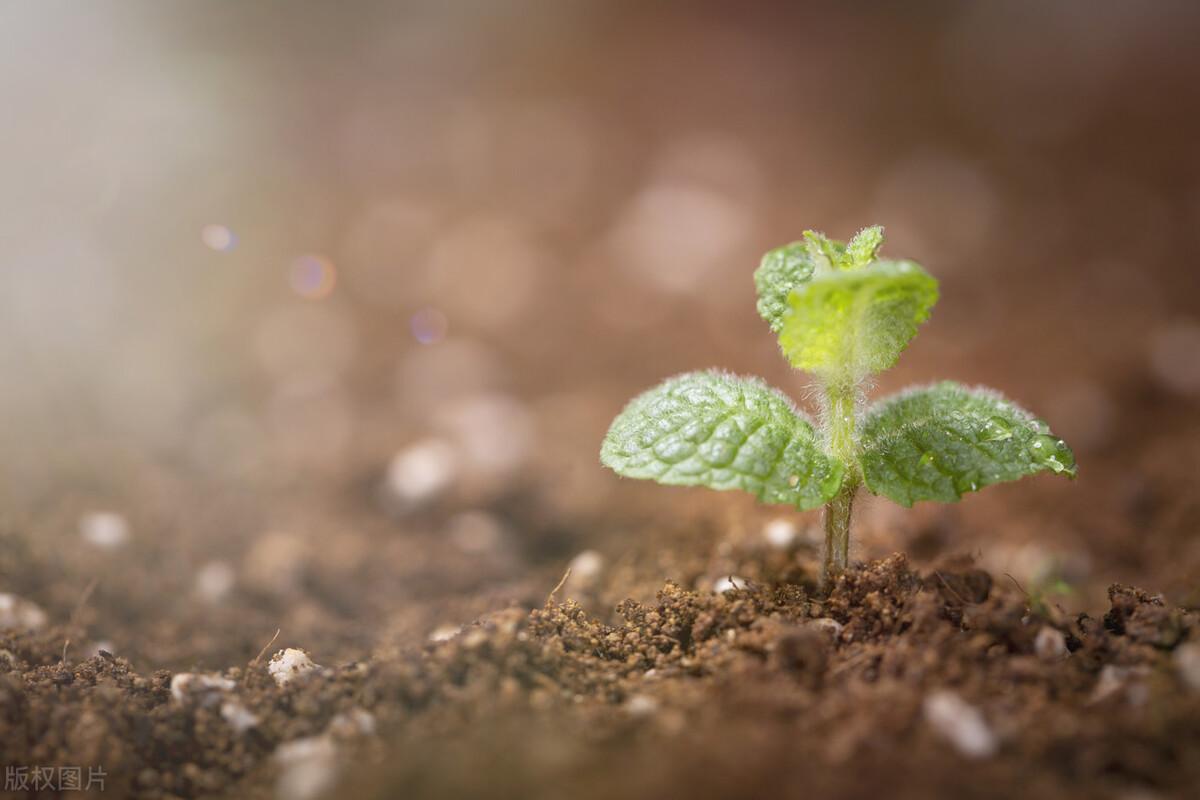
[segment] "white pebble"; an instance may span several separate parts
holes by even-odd
[[[195,592],[206,602],[215,603],[224,598],[232,589],[235,583],[236,576],[235,571],[231,565],[223,561],[209,561],[199,568],[195,577]]]
[[[996,738],[980,711],[965,701],[955,692],[948,690],[936,690],[928,695],[923,702],[924,719],[935,731],[949,742],[963,755],[969,758],[984,758],[994,755],[998,747]]]
[[[107,511],[98,511],[85,514],[79,520],[79,532],[83,539],[91,545],[104,549],[115,549],[123,545],[129,540],[130,530],[127,520],[122,515]]]
[[[281,769],[277,778],[275,795],[278,800],[312,800],[333,787],[337,777],[337,748],[332,739],[326,735],[296,739],[279,745],[272,756]]]
[[[239,700],[227,700],[220,706],[220,713],[222,717],[234,731],[240,734],[258,725],[260,721],[258,716],[249,711]]]
[[[569,564],[573,576],[589,579],[597,577],[603,569],[605,564],[605,559],[600,553],[594,550],[585,550],[574,557]]]
[[[389,495],[404,507],[410,507],[428,501],[448,488],[456,479],[458,458],[453,446],[439,439],[426,439],[406,448],[395,455],[389,465],[386,478],[386,489]]]
[[[35,630],[42,628],[47,623],[47,615],[37,604],[19,597],[10,593],[0,593],[0,628],[11,628]]]
[[[1115,695],[1121,695],[1126,702],[1135,707],[1145,705],[1149,698],[1149,689],[1146,680],[1151,670],[1146,665],[1120,666],[1107,664],[1101,670],[1089,702],[1093,704],[1103,701]]]
[[[448,641],[456,637],[462,630],[461,626],[453,625],[443,625],[434,629],[427,637],[430,642],[438,643]]]
[[[1200,692],[1200,642],[1189,642],[1177,647],[1173,655],[1174,662],[1184,683],[1193,691]]]
[[[763,529],[763,535],[769,545],[777,549],[786,550],[794,546],[798,537],[798,529],[793,521],[785,518],[777,518],[767,523]]]
[[[1064,634],[1055,628],[1048,626],[1043,626],[1036,635],[1034,643],[1035,652],[1039,658],[1045,661],[1057,661],[1067,657],[1069,653]]]
[[[626,712],[635,717],[643,717],[653,715],[659,709],[659,704],[657,700],[651,696],[638,694],[630,697],[624,705]]]
[[[817,629],[828,633],[836,639],[840,634],[844,628],[843,624],[834,619],[826,617],[822,618],[814,619],[810,624]]]
[[[314,663],[305,651],[295,648],[287,648],[275,654],[268,665],[268,671],[278,686],[283,686],[293,680],[317,670],[321,667]]]
[[[748,586],[746,580],[737,576],[726,576],[716,581],[713,586],[713,591],[717,593],[725,593],[737,589],[744,589]]]
[[[182,703],[189,697],[194,697],[206,704],[214,702],[221,692],[232,691],[236,685],[233,680],[219,675],[211,674],[183,673],[177,673],[172,676],[170,687],[170,693],[176,702]]]

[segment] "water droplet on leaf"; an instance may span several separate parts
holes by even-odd
[[[985,425],[983,434],[981,441],[1004,441],[1012,438],[1013,432],[1011,427],[1006,420],[999,417],[991,417]]]

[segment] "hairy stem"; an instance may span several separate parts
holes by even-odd
[[[848,566],[850,524],[853,502],[861,482],[855,438],[856,392],[854,382],[847,380],[830,382],[826,385],[823,412],[830,453],[844,464],[845,475],[841,489],[825,507],[825,538],[824,579],[826,583]]]
[[[826,585],[838,574],[844,571],[848,565],[850,526],[853,502],[858,488],[856,477],[847,479],[838,493],[825,507],[825,553],[823,569],[823,577]]]

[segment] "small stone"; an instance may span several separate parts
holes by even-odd
[[[926,722],[964,756],[970,758],[985,758],[994,755],[998,748],[997,739],[979,710],[965,701],[955,692],[948,690],[937,690],[928,694],[923,703],[923,712]]]
[[[176,702],[182,703],[189,698],[195,698],[205,705],[215,702],[221,692],[232,691],[236,685],[233,680],[214,674],[186,673],[177,673],[172,676],[170,684],[170,693]]]
[[[451,640],[457,636],[462,632],[462,627],[455,625],[443,625],[434,629],[428,636],[429,641],[435,643],[439,643]]]
[[[253,714],[239,700],[227,700],[221,704],[220,713],[222,717],[234,731],[240,734],[258,725],[260,721],[257,715]]]
[[[1173,660],[1181,678],[1186,686],[1193,691],[1200,692],[1200,642],[1188,642],[1176,648],[1173,655]]]
[[[0,628],[9,628],[37,630],[43,627],[47,621],[47,614],[36,604],[10,593],[0,593]]]
[[[588,549],[581,552],[572,559],[568,566],[570,573],[566,580],[565,587],[567,593],[585,593],[594,589],[599,578],[605,567],[605,559],[598,551]]]
[[[386,474],[385,489],[391,499],[398,502],[402,509],[407,509],[429,501],[449,487],[456,480],[458,469],[458,456],[451,444],[439,439],[426,439],[403,449],[392,458]]]
[[[735,590],[743,590],[747,588],[747,583],[745,579],[740,577],[731,575],[721,578],[714,583],[713,587],[713,591],[717,593],[724,593]]]
[[[1050,662],[1062,660],[1069,655],[1064,634],[1057,629],[1049,626],[1043,626],[1036,635],[1034,643],[1035,654],[1043,660]]]
[[[331,788],[337,779],[337,749],[333,739],[326,734],[292,740],[279,745],[274,752],[273,758],[280,769],[276,782],[275,796],[280,800],[313,800]]]
[[[794,546],[798,537],[798,529],[793,521],[783,518],[777,518],[767,523],[763,529],[763,536],[771,547],[781,550],[788,550]]]
[[[1108,664],[1101,669],[1089,703],[1096,704],[1120,693],[1124,694],[1127,701],[1133,705],[1141,705],[1148,697],[1145,685],[1140,679],[1148,675],[1148,668],[1141,666],[1132,666],[1124,667]]]
[[[304,650],[296,648],[287,648],[275,654],[268,665],[268,671],[275,682],[279,686],[283,686],[295,679],[307,675],[321,668],[315,664]]]
[[[829,634],[836,639],[840,634],[844,628],[843,624],[832,618],[825,617],[812,620],[811,625],[815,628]]]
[[[647,695],[637,694],[630,697],[624,704],[625,711],[632,716],[639,717],[643,717],[650,716],[657,712],[659,705],[658,701],[654,698]]]
[[[79,519],[79,533],[85,541],[94,546],[104,549],[115,549],[123,545],[128,541],[130,534],[129,524],[123,515],[112,512],[104,511],[86,513]]]

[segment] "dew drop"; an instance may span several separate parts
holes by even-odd
[[[991,417],[985,425],[982,441],[1004,441],[1012,438],[1013,434],[1011,426],[1003,419],[999,417]]]

